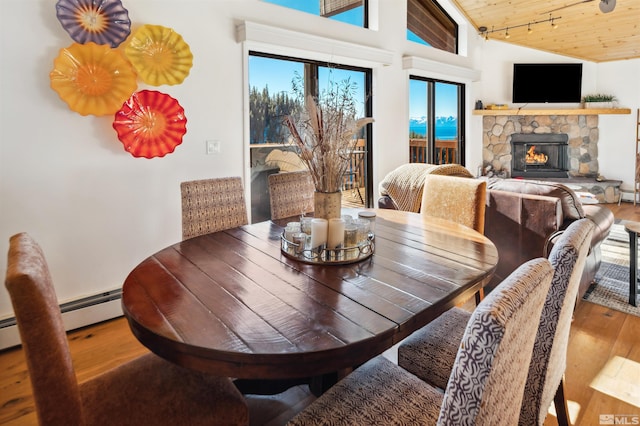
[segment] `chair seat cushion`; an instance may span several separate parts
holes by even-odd
[[[159,425],[163,424],[170,425],[239,425],[248,424],[248,408],[244,398],[228,378],[203,374],[186,369],[164,360],[153,354],[147,354],[80,384],[83,406],[83,412],[87,425]]]
[[[429,385],[380,355],[367,362],[335,385],[302,412],[292,419],[288,424],[305,426],[322,425],[343,426],[362,425],[436,425],[443,398],[443,392]]]
[[[398,365],[430,384],[442,389],[446,388],[466,326],[471,316],[471,312],[458,308],[452,308],[404,340],[398,347]]]

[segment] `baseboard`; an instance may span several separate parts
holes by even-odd
[[[107,320],[122,316],[121,297],[121,289],[101,293],[62,304],[60,307],[65,328],[68,331],[87,326]],[[0,350],[6,349],[21,344],[19,333],[14,316],[0,321]]]

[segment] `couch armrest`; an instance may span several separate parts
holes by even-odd
[[[485,235],[496,245],[500,259],[491,285],[499,283],[524,262],[544,255],[544,247],[548,237],[561,228],[564,220],[561,200],[556,197],[519,193],[497,190],[489,190],[485,215]]]

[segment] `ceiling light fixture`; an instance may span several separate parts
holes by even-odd
[[[533,21],[527,23],[515,25],[511,25],[500,28],[495,29],[493,26],[490,31],[486,26],[482,26],[478,27],[479,35],[483,36],[487,41],[489,38],[489,34],[497,32],[505,32],[504,38],[509,38],[512,34],[508,31],[515,29],[513,28],[527,27],[528,33],[532,33],[533,31],[532,26],[544,23],[550,23],[552,28],[554,29],[558,27],[557,20],[561,19],[561,17],[552,17],[551,14],[548,19]]]

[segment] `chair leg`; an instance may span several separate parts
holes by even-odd
[[[564,389],[564,378],[562,378],[559,385],[554,398],[554,402],[556,413],[557,419],[559,426],[570,426],[569,413],[568,407],[565,396]]]
[[[484,298],[484,288],[482,288],[475,293],[475,297],[476,307]]]

